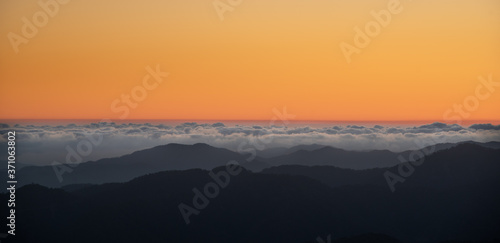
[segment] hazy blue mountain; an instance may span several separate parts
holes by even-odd
[[[225,149],[212,147],[206,144],[183,145],[179,144],[169,144],[135,152],[131,154],[115,158],[103,159],[96,161],[82,163],[72,169],[73,171],[62,175],[63,181],[60,183],[52,166],[33,167],[26,167],[18,171],[18,177],[24,179],[20,180],[21,185],[31,183],[35,183],[51,187],[58,187],[73,184],[84,184],[86,183],[97,184],[109,182],[124,182],[130,180],[135,177],[151,173],[168,170],[183,170],[195,168],[208,169],[224,165],[230,161],[236,161],[243,165],[246,161],[244,155]]]
[[[495,149],[500,149],[500,142],[497,142],[493,141],[484,143],[480,142],[470,141],[462,141],[464,142],[452,143],[443,143],[437,144],[433,146],[428,146],[423,149],[425,149],[430,151],[431,149],[429,148],[433,148],[432,150],[435,152],[445,149],[448,149],[456,146],[460,144],[475,144],[483,147]]]
[[[325,165],[334,166],[342,168],[363,169],[381,167],[389,167],[399,163],[398,154],[387,150],[363,151],[351,151],[330,147],[325,147],[310,151],[304,150],[300,150],[289,154],[267,159],[272,166],[295,164],[296,165],[307,165],[311,166],[316,165]]]
[[[291,148],[292,153],[272,158],[264,158],[258,157],[248,162],[248,155],[238,153],[225,149],[217,148],[204,144],[185,145],[177,144],[169,144],[135,152],[131,154],[115,158],[111,158],[82,163],[74,167],[64,166],[71,171],[62,173],[62,182],[59,181],[54,169],[60,170],[64,169],[60,167],[55,168],[51,166],[28,166],[18,170],[18,176],[20,185],[35,183],[51,187],[59,187],[72,184],[98,184],[110,182],[124,182],[138,176],[168,170],[183,170],[195,168],[208,169],[224,165],[230,161],[236,161],[247,169],[257,172],[272,166],[289,165],[299,165],[314,166],[323,165],[355,169],[386,168],[400,164],[399,155],[407,159],[411,151],[396,153],[386,150],[362,151],[349,151],[321,145],[308,145]],[[457,144],[442,144],[431,147],[436,151],[457,146]],[[492,142],[487,144],[473,143],[482,147],[496,147],[498,143]],[[349,173],[341,173],[345,176]]]
[[[387,150],[353,151],[336,148],[328,146],[316,145],[311,145],[302,150],[300,145],[293,148],[294,152],[288,151],[286,154],[266,159],[271,166],[288,165],[295,165],[318,166],[325,165],[359,170],[363,169],[380,168],[387,168],[402,163],[399,157],[409,160],[409,156],[414,151],[410,150],[401,152],[394,152]],[[438,144],[421,148],[421,151],[425,151],[428,155],[463,144],[474,144],[482,147],[491,148],[500,148],[500,142],[492,142],[484,143],[468,141],[457,143],[446,143]]]
[[[403,177],[404,183],[396,184],[396,188],[401,187],[416,187],[420,186],[439,187],[475,185],[479,183],[498,183],[500,179],[500,149],[491,149],[475,144],[471,144],[463,143],[453,147],[439,151],[428,156],[424,159],[420,165],[413,163],[401,163],[392,167],[361,170],[346,169],[329,166],[318,166],[286,165],[265,169],[261,173],[272,174],[278,174],[299,175],[309,177],[323,182],[328,185],[335,187],[350,185],[374,185],[387,186],[387,181],[383,174],[388,171],[396,175]],[[410,165],[413,169],[413,173],[407,177],[402,176],[399,169],[404,169],[405,172],[411,170],[405,165]]]
[[[321,148],[326,147],[325,145],[313,144],[309,145],[300,145],[294,146],[290,148],[285,148],[281,147],[275,148],[271,148],[257,151],[257,156],[264,158],[270,158],[288,154],[301,150],[309,151],[316,150]]]
[[[485,147],[495,149],[500,149],[500,142],[492,141],[483,143],[479,142],[471,141],[464,141],[457,144],[467,143],[471,143]]]

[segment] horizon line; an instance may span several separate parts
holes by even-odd
[[[142,121],[177,121],[186,122],[190,121],[217,122],[268,122],[271,120],[269,119],[264,120],[260,119],[106,119],[112,122]],[[304,122],[314,122],[318,123],[325,122],[333,122],[337,123],[342,122],[383,122],[387,123],[402,122],[437,122],[449,124],[457,124],[457,121],[451,122],[440,120],[425,119],[413,120],[319,120],[297,119],[291,119],[287,121],[291,123]],[[60,118],[62,119],[54,118],[44,118],[40,119],[34,118],[10,118],[6,119],[0,118],[0,121],[94,121],[105,120],[102,118]],[[461,123],[480,122],[491,122],[500,123],[500,120],[474,119],[463,119]],[[279,119],[275,120],[278,121]]]

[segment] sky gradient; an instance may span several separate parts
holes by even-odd
[[[184,0],[118,1],[70,1],[59,8],[27,43],[19,44],[17,53],[9,37],[9,32],[22,36],[23,16],[32,21],[33,15],[42,10],[36,1],[8,1],[0,2],[0,54],[0,104],[0,119],[155,119],[266,120],[273,116],[273,108],[285,107],[300,120],[443,120],[444,113],[476,93],[480,76],[487,77],[491,74],[493,81],[500,82],[500,1],[490,0],[400,1],[400,13],[391,15],[391,19],[360,53],[353,54],[349,64],[339,45],[344,42],[354,46],[355,28],[364,29],[366,24],[375,19],[369,12],[386,10],[390,1],[290,0],[245,0],[221,20],[211,0],[188,1]],[[149,73],[145,68],[158,66],[170,75],[125,115],[110,108],[113,102],[142,84],[142,79]],[[489,93],[464,120],[500,120],[500,86],[490,90],[483,88],[482,93]]]

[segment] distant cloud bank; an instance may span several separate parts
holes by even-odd
[[[481,142],[500,141],[500,125],[484,124],[474,124],[468,127],[455,124],[434,123],[418,126],[383,126],[379,125],[369,126],[350,125],[342,126],[296,126],[292,127],[278,126],[236,125],[228,126],[222,123],[202,124],[192,122],[172,126],[168,125],[147,123],[143,124],[131,123],[126,124],[108,123],[94,123],[83,125],[70,124],[62,126],[36,125],[16,125],[12,126],[0,123],[0,144],[4,147],[7,140],[7,132],[12,130],[16,131],[17,153],[17,161],[21,163],[45,165],[55,161],[64,162],[68,146],[75,148],[78,142],[85,139],[91,134],[97,134],[102,135],[102,143],[94,147],[91,154],[85,157],[83,161],[96,160],[102,158],[119,156],[143,149],[170,143],[179,143],[186,144],[205,143],[217,147],[221,147],[236,151],[242,142],[246,142],[247,146],[254,144],[261,144],[257,149],[267,148],[280,147],[289,147],[302,144],[322,144],[350,150],[362,150],[385,149],[396,151],[418,149],[423,146],[437,143],[456,142],[471,140]],[[258,141],[273,141],[270,143],[259,143]]]

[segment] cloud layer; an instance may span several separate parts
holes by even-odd
[[[500,126],[489,124],[476,124],[466,127],[455,124],[434,123],[420,126],[384,126],[380,125],[368,126],[350,125],[338,126],[280,126],[234,125],[228,126],[222,123],[202,124],[192,122],[175,125],[155,124],[146,123],[142,124],[132,123],[123,124],[111,123],[95,123],[80,125],[72,124],[56,126],[42,125],[14,125],[0,124],[0,142],[3,148],[7,142],[7,131],[16,131],[17,155],[17,161],[21,163],[41,165],[50,164],[54,161],[64,163],[69,149],[77,150],[80,143],[81,151],[86,151],[89,144],[92,148],[88,155],[82,156],[84,161],[94,160],[102,158],[119,156],[143,149],[170,143],[181,143],[185,144],[206,143],[216,147],[221,147],[236,151],[240,148],[252,147],[256,149],[264,149],[278,147],[289,147],[302,144],[322,144],[350,150],[361,150],[388,149],[394,151],[400,151],[419,148],[437,143],[456,142],[471,140],[481,142],[500,141]],[[101,142],[96,145],[88,142],[102,137]]]

